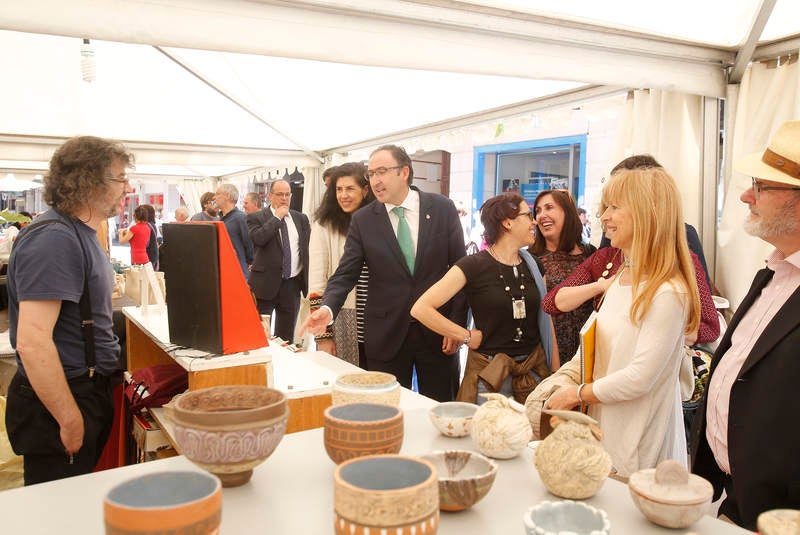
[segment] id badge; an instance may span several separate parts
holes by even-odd
[[[513,319],[526,319],[526,309],[524,297],[519,299],[512,299]]]

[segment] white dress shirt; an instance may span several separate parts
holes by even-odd
[[[301,263],[300,253],[299,234],[290,212],[284,218],[287,224],[291,254],[291,277],[295,277],[299,274],[303,267]],[[270,205],[271,214],[275,215],[275,209]],[[281,235],[281,239],[285,239],[285,237]]]

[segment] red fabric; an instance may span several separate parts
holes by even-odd
[[[114,402],[114,417],[109,437],[101,455],[93,471],[95,472],[108,469],[120,467],[126,465],[126,451],[127,437],[130,430],[126,428],[126,415],[123,390],[123,384],[113,386],[112,395]]]
[[[555,306],[555,296],[562,287],[580,286],[597,281],[605,270],[608,263],[613,263],[608,276],[615,274],[623,261],[623,254],[619,249],[612,247],[607,247],[598,250],[573,270],[571,274],[558,285],[546,294],[542,301],[542,307],[544,311],[552,315],[564,313]],[[690,252],[694,268],[701,306],[701,316],[697,339],[698,344],[713,342],[719,337],[720,329],[717,313],[703,270],[698,258],[694,253]]]
[[[151,232],[149,225],[145,222],[140,222],[132,226],[128,229],[134,234],[130,240],[131,264],[145,264],[149,262],[149,258],[147,254],[146,248],[148,244]]]
[[[223,355],[254,349],[268,345],[267,339],[248,285],[241,268],[230,238],[223,222],[213,222],[217,226],[218,236],[222,336]]]

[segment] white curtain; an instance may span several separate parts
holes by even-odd
[[[303,167],[302,172],[305,178],[304,185],[303,203],[302,210],[308,216],[310,220],[313,220],[313,215],[320,203],[325,192],[325,187],[321,177],[323,168],[317,167]]]
[[[209,191],[213,192],[216,191],[216,180],[211,178],[199,179],[184,179],[179,181],[176,186],[179,193],[185,202],[191,216],[203,210],[200,200],[202,194]]]
[[[730,150],[726,153],[725,178],[725,196],[722,216],[717,235],[717,255],[715,283],[734,309],[739,305],[746,294],[756,271],[764,267],[764,261],[774,247],[760,239],[750,236],[743,231],[742,224],[748,214],[748,208],[739,198],[743,191],[749,187],[751,178],[733,171],[733,164],[739,156],[764,151],[776,129],[785,121],[800,118],[799,68],[797,63],[779,65],[775,62],[752,64],[746,71],[740,86],[729,88],[728,104],[735,110],[734,119],[727,129],[727,142]]]
[[[676,181],[682,193],[684,220],[697,228],[700,221],[700,205],[699,200],[702,171],[702,152],[703,112],[701,96],[653,89],[630,91],[618,128],[617,134],[608,158],[610,169],[623,159],[636,154],[648,153],[655,157]]]

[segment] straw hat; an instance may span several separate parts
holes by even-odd
[[[795,186],[800,186],[800,121],[789,121],[782,124],[773,137],[767,149],[762,153],[751,154],[734,161],[734,167],[736,171],[755,178],[789,184]]]

